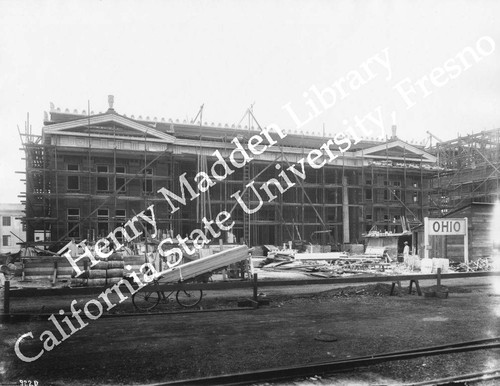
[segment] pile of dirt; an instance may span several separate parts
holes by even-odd
[[[336,298],[340,299],[357,298],[383,297],[390,296],[392,284],[380,283],[361,286],[350,286],[319,292],[313,294],[309,293],[305,294],[294,294],[274,296],[270,296],[271,304],[281,306],[287,303],[298,303],[316,301],[327,301]],[[395,286],[394,295],[399,296],[408,296],[408,287],[403,287],[401,292]]]
[[[350,286],[322,292],[321,295],[328,297],[342,297],[365,296],[375,297],[382,296],[389,296],[392,288],[392,284],[381,283],[372,284],[363,286]],[[408,294],[407,288],[403,287],[403,291],[399,291],[397,286],[396,286],[393,294],[399,295]]]

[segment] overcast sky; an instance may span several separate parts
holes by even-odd
[[[23,129],[28,111],[34,133],[41,133],[44,111],[48,111],[50,102],[64,110],[86,110],[88,101],[95,113],[107,110],[107,94],[115,95],[115,110],[121,114],[185,120],[194,118],[201,104],[205,103],[204,122],[237,124],[253,102],[255,116],[264,126],[273,123],[293,132],[335,133],[354,126],[357,118],[365,123],[366,137],[381,137],[396,121],[399,138],[408,141],[425,141],[427,129],[443,140],[500,127],[500,1],[404,1],[249,1],[12,1],[0,0],[0,117],[3,147],[0,156],[1,189],[0,202],[19,202],[17,195],[25,189],[15,171],[24,169],[17,127]]]

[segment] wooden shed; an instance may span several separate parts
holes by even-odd
[[[493,242],[492,231],[496,225],[493,222],[494,203],[472,203],[460,208],[452,211],[446,214],[443,218],[468,218],[468,240],[469,260],[472,261],[481,258],[490,257],[492,254]],[[464,240],[463,236],[430,236],[430,241],[431,249],[429,252],[429,258],[446,258],[458,262],[464,262]],[[423,253],[424,230],[423,226],[418,229],[417,236],[419,247],[418,249]]]

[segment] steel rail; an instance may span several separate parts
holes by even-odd
[[[408,383],[404,386],[416,386],[439,385],[448,385],[452,382],[459,381],[473,382],[480,381],[487,381],[500,378],[500,368],[481,372],[470,373],[454,376],[436,379],[421,382],[413,383]]]
[[[500,348],[500,337],[476,341],[462,342],[440,346],[425,347],[420,349],[358,357],[347,360],[342,360],[298,366],[291,366],[231,374],[166,382],[153,384],[156,386],[169,385],[235,385],[248,384],[258,382],[268,382],[289,380],[317,375],[331,374],[386,362],[412,359],[424,356],[442,355],[488,349]]]
[[[425,352],[437,350],[441,350],[451,348],[457,348],[470,346],[475,345],[488,344],[493,343],[500,342],[500,337],[493,338],[489,338],[477,340],[467,341],[448,344],[442,345],[431,346],[409,350],[400,351],[383,353],[357,357],[352,359],[362,359],[383,357],[393,355],[401,355],[415,353]],[[329,360],[325,360],[327,361],[317,363],[333,363],[338,362],[343,360],[337,360],[333,361]]]

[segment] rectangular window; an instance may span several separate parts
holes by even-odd
[[[115,191],[119,194],[125,194],[126,192],[126,186],[125,184],[126,182],[125,178],[120,177],[116,177],[115,182]]]
[[[126,210],[124,209],[116,209],[115,212],[115,228],[122,226],[126,223]],[[121,231],[117,231],[115,234],[117,238],[120,242],[123,242],[123,235]]]
[[[395,181],[394,180],[393,185],[396,186],[400,187],[401,186],[401,182],[399,181]]]
[[[365,189],[365,196],[366,200],[372,200],[372,190],[370,189]]]
[[[117,221],[120,222],[124,222],[126,218],[126,210],[124,209],[116,209],[115,212],[115,216]]]
[[[366,185],[372,185],[372,180],[366,180]]]
[[[9,216],[3,216],[2,219],[2,225],[5,226],[11,226],[11,217]]]
[[[116,176],[118,177],[115,177],[115,191],[119,194],[125,194],[126,192],[126,188],[125,184],[126,182],[125,178],[120,176],[121,177]],[[125,174],[126,172],[125,166],[116,166],[115,170],[116,174]]]
[[[67,178],[67,186],[68,190],[79,190],[80,188],[80,179],[78,175],[68,175]],[[75,164],[68,164],[67,166],[67,170],[73,172],[78,172],[79,170],[79,165]]]
[[[80,238],[80,209],[76,208],[68,208],[67,211],[67,228],[68,236],[74,238]]]
[[[68,219],[75,219],[73,218],[79,219],[80,215],[80,211],[77,207],[77,209],[69,209],[68,207]]]
[[[10,246],[10,244],[11,236],[9,235],[3,235],[2,238],[2,246]]]
[[[143,184],[143,192],[146,193],[152,193],[153,191],[153,169],[152,169],[149,168],[145,170],[145,172]]]
[[[372,214],[366,214],[366,220],[367,220],[371,221],[372,219]]]
[[[98,209],[97,214],[98,225],[97,230],[99,238],[100,237],[104,237],[108,235],[109,231],[109,210],[107,209]]]
[[[109,212],[108,209],[98,209],[97,213],[98,219],[107,219],[108,217]]]
[[[109,191],[109,177],[107,176],[101,176],[97,177],[97,191],[101,192],[105,192]],[[97,165],[97,172],[100,173],[108,173],[109,170],[107,165]]]

